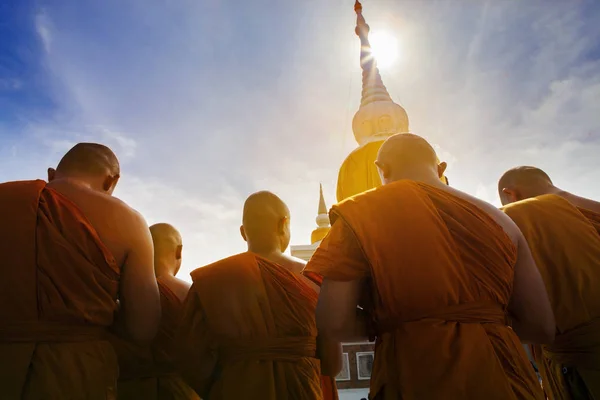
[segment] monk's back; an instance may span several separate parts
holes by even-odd
[[[554,195],[545,195],[511,204],[502,209],[518,224],[529,243],[533,256],[545,282],[556,319],[558,331],[562,333],[600,316],[600,241],[600,215],[587,210],[579,210],[564,198]]]
[[[127,238],[128,219],[134,211],[128,206],[120,200],[115,197],[62,181],[54,181],[47,184],[47,187],[56,191],[66,197],[69,201],[73,202],[91,224],[104,244],[110,251],[118,265],[122,265],[125,259],[128,250],[124,245],[130,241]]]
[[[114,396],[117,371],[116,358],[110,344],[104,340],[106,328],[112,324],[118,290],[119,269],[110,252],[103,244],[93,227],[77,207],[64,196],[47,187],[44,181],[24,181],[0,184],[0,254],[2,258],[3,278],[0,285],[0,320],[3,327],[0,333],[0,384],[3,398],[66,398],[71,397],[95,399]]]
[[[486,213],[494,222],[500,226],[515,245],[517,244],[518,228],[513,221],[497,208],[489,203],[449,186],[440,184],[434,187],[439,190],[463,200],[471,205],[476,207],[478,211]]]
[[[535,392],[536,381],[517,337],[507,325],[506,311],[512,292],[514,268],[517,256],[516,247],[499,222],[510,228],[511,224],[490,209],[484,211],[468,196],[410,181],[398,181],[343,202],[332,210],[333,223],[338,217],[353,230],[370,265],[374,326],[378,341],[371,387],[372,394],[379,393],[385,400],[400,394],[410,399],[431,398],[472,398],[505,399],[534,398],[542,394]],[[399,381],[394,381],[389,371],[399,372]]]
[[[192,385],[204,399],[229,399],[260,395],[264,399],[294,398],[299,399],[317,399],[321,397],[319,369],[319,362],[316,358],[316,341],[317,331],[314,316],[316,305],[316,295],[296,275],[269,261],[251,253],[244,253],[196,270],[191,274],[194,281],[186,302],[185,310],[191,310],[191,305],[196,302],[195,309],[201,309],[211,342],[203,344],[215,349],[218,355],[214,365],[220,365],[218,374],[202,385]],[[196,363],[192,370],[204,370],[210,361],[209,357],[198,355],[198,360],[185,360],[191,364]],[[190,312],[184,312],[182,327],[193,324],[185,317]],[[187,358],[195,358],[192,353]]]
[[[375,257],[373,269],[374,277],[382,296],[391,296],[381,300],[390,302],[404,314],[425,312],[437,307],[471,301],[493,301],[505,307],[508,303],[511,292],[512,272],[516,258],[515,246],[503,229],[489,214],[465,199],[427,185],[406,181],[401,181],[381,188],[358,200],[366,204],[351,211],[353,204],[341,205],[333,210],[352,226],[359,226],[365,231],[377,231],[365,239],[365,250]],[[444,252],[443,263],[439,261],[439,252]],[[412,247],[415,251],[407,252]],[[422,217],[429,216],[428,220]]]

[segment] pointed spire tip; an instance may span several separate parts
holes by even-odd
[[[362,3],[361,5],[360,1],[356,0],[354,5],[354,9],[356,13],[360,13],[362,10]]]
[[[328,213],[324,198],[322,185],[320,182],[320,195],[319,202],[318,213],[319,215],[324,214],[328,214]]]

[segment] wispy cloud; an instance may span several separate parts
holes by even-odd
[[[36,30],[40,38],[46,53],[50,53],[51,49],[52,41],[51,29],[52,29],[50,20],[44,11],[39,11],[35,16],[35,24]]]

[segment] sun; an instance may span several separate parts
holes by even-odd
[[[395,37],[384,31],[375,31],[369,35],[369,39],[372,48],[373,54],[377,61],[378,66],[383,69],[387,68],[394,64],[394,63],[398,57],[398,43]]]

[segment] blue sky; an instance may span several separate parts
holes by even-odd
[[[238,232],[243,201],[254,190],[269,189],[280,195],[292,209],[292,244],[307,244],[315,224],[319,182],[323,182],[327,204],[333,203],[338,169],[344,158],[355,146],[350,123],[360,101],[360,75],[353,0],[289,1],[161,0],[51,1],[11,0],[0,5],[0,181],[45,177],[46,167],[55,165],[65,150],[78,141],[100,141],[112,147],[122,161],[122,180],[115,194],[143,213],[150,223],[169,221],[183,232],[185,250],[183,276],[196,267],[245,249]],[[364,0],[364,14],[372,29],[394,34],[399,44],[399,60],[381,73],[392,97],[406,108],[411,120],[411,130],[430,139],[448,165],[452,185],[498,204],[495,183],[504,169],[524,163],[543,167],[560,187],[600,200],[600,23],[600,2],[592,0],[511,1],[404,1]]]

